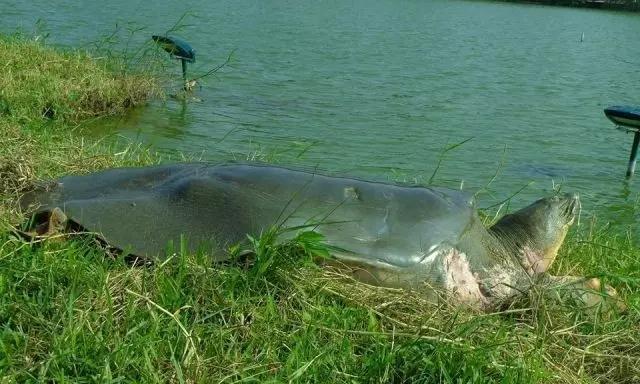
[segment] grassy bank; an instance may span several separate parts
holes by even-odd
[[[73,134],[78,125],[91,119],[122,114],[129,109],[143,104],[153,97],[160,96],[162,92],[157,80],[149,76],[137,74],[122,74],[122,63],[91,56],[86,53],[57,51],[34,41],[5,36],[0,38],[0,62],[4,63],[0,77],[0,193],[2,200],[0,207],[0,218],[9,219],[15,216],[10,203],[20,191],[28,187],[36,179],[48,178],[68,172],[80,172],[126,164],[142,164],[152,160],[149,154],[142,151],[127,151],[117,156],[104,144],[87,142]]]
[[[532,382],[592,382],[631,383],[640,381],[640,252],[631,239],[593,223],[573,235],[561,250],[556,273],[599,275],[618,289],[631,306],[628,314],[587,314],[570,305],[542,300],[537,290],[501,313],[483,314],[426,302],[420,295],[411,292],[378,288],[347,281],[337,273],[315,267],[297,244],[273,245],[265,235],[255,248],[275,262],[267,269],[214,268],[207,256],[179,253],[167,262],[152,268],[132,268],[121,260],[109,259],[85,237],[33,245],[14,237],[5,229],[21,219],[13,204],[18,193],[38,179],[120,165],[141,165],[159,161],[157,156],[134,146],[113,148],[103,143],[86,142],[74,134],[74,127],[89,118],[121,112],[159,93],[153,79],[133,74],[116,75],[110,64],[83,54],[58,52],[29,41],[0,39],[0,59],[7,64],[0,74],[0,91],[5,107],[0,123],[0,206],[4,228],[0,233],[0,382],[241,382]],[[29,60],[13,59],[28,53]]]

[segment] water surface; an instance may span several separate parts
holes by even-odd
[[[172,99],[132,113],[127,118],[93,127],[93,134],[117,133],[148,143],[161,151],[194,153],[207,160],[245,159],[248,153],[275,156],[278,162],[319,168],[341,174],[424,182],[429,181],[444,147],[467,139],[471,140],[447,154],[434,182],[481,192],[480,206],[492,206],[524,188],[513,200],[519,206],[556,188],[581,193],[586,210],[624,227],[640,222],[639,182],[625,183],[624,176],[632,136],[614,129],[601,110],[612,104],[640,104],[640,14],[487,2],[429,0],[387,1],[308,1],[192,0],[155,4],[138,0],[99,2],[56,1],[3,1],[0,30],[11,31],[18,27],[31,32],[37,20],[42,18],[53,42],[77,47],[97,41],[119,27],[124,38],[128,29],[145,26],[127,42],[133,47],[171,27],[184,12],[191,12],[179,33],[196,47],[198,61],[189,71],[196,76],[221,63],[234,48],[233,65],[206,79],[196,94],[203,102],[182,103]]]

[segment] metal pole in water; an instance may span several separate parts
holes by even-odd
[[[638,152],[638,147],[640,143],[640,131],[636,131],[634,135],[634,140],[632,146],[626,177],[627,179],[632,177],[635,171],[636,164]]]
[[[187,90],[187,64],[185,59],[183,58],[181,59],[182,71],[182,75],[184,84],[183,88],[185,89],[183,90]]]

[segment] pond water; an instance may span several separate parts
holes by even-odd
[[[332,0],[267,2],[255,0],[189,0],[156,4],[140,0],[98,2],[3,1],[0,32],[48,30],[50,42],[77,47],[101,40],[118,27],[124,44],[139,46],[153,34],[164,33],[187,12],[177,35],[186,39],[197,49],[197,62],[188,69],[194,77],[223,62],[230,51],[235,50],[231,65],[204,79],[195,93],[201,102],[170,100],[137,110],[125,118],[94,126],[91,135],[115,132],[151,145],[161,151],[190,153],[207,160],[245,159],[248,154],[265,155],[280,163],[319,168],[333,173],[383,179],[429,182],[445,146],[471,139],[445,154],[433,183],[477,191],[482,208],[496,204],[516,193],[513,203],[519,206],[556,188],[581,193],[585,210],[623,227],[640,228],[640,180],[625,182],[624,178],[632,137],[618,130],[603,116],[603,108],[617,104],[640,104],[640,14],[476,1],[413,0],[399,1]],[[130,29],[145,27],[128,38]],[[179,88],[178,76],[170,87]],[[177,77],[180,64],[174,63]]]

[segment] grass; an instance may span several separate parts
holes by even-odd
[[[38,178],[49,178],[68,172],[77,173],[114,166],[147,164],[152,161],[152,154],[138,147],[130,145],[126,148],[118,148],[118,156],[113,145],[99,142],[86,142],[75,134],[75,128],[81,123],[96,118],[121,114],[129,109],[145,103],[151,98],[162,96],[162,89],[155,77],[138,74],[122,74],[122,63],[95,58],[84,52],[57,51],[38,42],[17,37],[0,36],[0,60],[4,65],[0,78],[0,203],[0,218],[15,218],[16,211],[9,209],[17,194]]]
[[[92,57],[83,52],[58,52],[37,42],[16,38],[5,38],[0,41],[0,61],[4,64],[3,73],[0,79],[0,110],[3,115],[24,123],[45,118],[61,120],[67,123],[77,122],[91,117],[116,115],[147,101],[150,97],[160,95],[160,88],[153,77],[131,74],[126,76],[118,75],[118,69],[113,67],[114,62]]]
[[[349,280],[335,271],[318,267],[310,260],[323,251],[320,238],[307,231],[289,243],[277,244],[271,231],[255,237],[251,244],[258,257],[255,265],[247,268],[213,265],[207,255],[178,252],[173,258],[154,267],[131,267],[122,260],[108,258],[85,236],[33,245],[13,236],[7,228],[22,219],[15,207],[16,196],[36,180],[120,165],[142,165],[161,161],[156,155],[135,145],[114,147],[103,142],[87,142],[74,134],[74,126],[88,118],[118,113],[158,93],[154,79],[114,72],[90,55],[56,51],[36,43],[13,39],[0,40],[0,58],[18,52],[31,55],[29,60],[10,60],[0,76],[0,84],[11,84],[12,93],[0,87],[11,112],[0,119],[0,211],[4,230],[0,230],[0,382],[288,382],[493,382],[498,383],[581,382],[639,383],[640,377],[640,250],[630,235],[614,233],[594,221],[574,232],[563,247],[553,270],[558,273],[597,275],[614,285],[629,304],[629,313],[587,314],[569,303],[547,300],[536,290],[501,312],[486,314],[429,302],[415,292],[372,287]],[[149,86],[132,104],[124,101],[132,96],[123,85],[141,81],[134,89]],[[40,112],[48,102],[57,108],[53,117]],[[71,89],[92,94],[70,99]],[[45,70],[51,61],[59,64],[52,72]],[[86,86],[74,88],[82,80]]]

